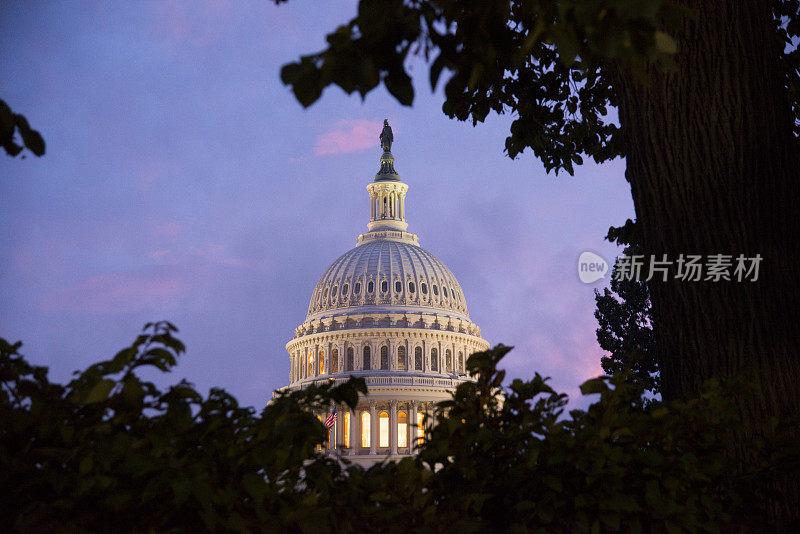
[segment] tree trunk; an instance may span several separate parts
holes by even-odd
[[[755,439],[768,435],[768,418],[797,421],[800,414],[800,149],[791,129],[792,117],[780,60],[782,44],[778,43],[769,2],[715,0],[689,3],[694,14],[678,35],[677,70],[669,72],[650,67],[644,84],[628,73],[618,72],[620,119],[625,137],[627,171],[641,233],[643,254],[666,255],[673,261],[683,254],[717,254],[739,255],[762,257],[757,281],[650,282],[664,399],[697,396],[707,378],[746,375],[755,385],[755,397],[736,399],[742,423],[732,453],[745,465]],[[775,482],[785,497],[764,505],[780,529],[800,520],[798,479]]]

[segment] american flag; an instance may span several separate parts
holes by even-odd
[[[332,429],[335,424],[337,415],[336,407],[334,406],[332,411],[327,417],[324,422],[324,424],[328,429]]]

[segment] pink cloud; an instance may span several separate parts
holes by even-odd
[[[359,120],[343,120],[336,123],[333,130],[322,135],[318,138],[313,150],[316,156],[356,152],[372,147],[379,148],[379,137],[382,127],[382,123],[377,121]]]
[[[95,276],[73,286],[53,292],[45,296],[42,302],[42,310],[49,312],[65,311],[98,314],[122,313],[139,311],[143,309],[173,307],[175,299],[185,293],[189,287],[189,281],[174,274],[162,273],[114,273]]]
[[[170,221],[157,226],[153,229],[153,235],[161,237],[176,237],[182,233],[185,227],[180,223],[175,221]]]

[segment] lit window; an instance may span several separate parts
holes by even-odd
[[[395,292],[400,293],[402,290],[402,284],[399,280],[395,282]]]
[[[415,350],[415,370],[423,370],[422,348],[420,347],[416,347]]]
[[[431,349],[431,370],[436,371],[438,371],[438,352],[436,348],[432,348],[434,349]]]
[[[350,448],[350,411],[345,411],[343,421],[344,441],[344,445],[346,448]]]
[[[413,282],[409,282],[409,291],[410,293],[414,293],[415,291],[415,286]]]
[[[379,414],[379,447],[389,447],[389,417],[388,413],[384,411]]]
[[[368,293],[372,293],[374,290],[374,285],[373,281],[369,281],[369,282],[367,286],[367,291]]]
[[[407,366],[406,361],[406,352],[404,346],[400,346],[397,351],[398,355],[398,364],[397,366],[399,370],[406,370]]]
[[[381,292],[385,292],[384,293],[388,291],[388,282],[385,280],[381,282]]]
[[[417,412],[417,433],[418,437],[417,440],[419,446],[423,443],[425,438],[424,417],[424,413],[420,411],[421,412]]]
[[[313,376],[314,372],[313,369],[313,364],[314,358],[312,353],[308,353],[308,372],[307,376]]]
[[[354,294],[359,294],[361,288],[360,283],[357,282],[354,287]]]
[[[398,413],[398,426],[397,430],[398,434],[398,447],[408,447],[408,439],[407,441],[408,434],[407,415],[403,410]]]
[[[371,369],[371,351],[369,346],[365,346],[363,350],[363,370],[367,370]]]
[[[438,289],[436,285],[433,285],[432,287],[434,296],[435,295],[438,296]]]
[[[370,412],[364,411],[361,416],[361,447],[370,447],[371,437]]]
[[[423,282],[421,284],[421,290],[423,294],[427,294],[427,284]]]
[[[338,358],[339,356],[338,349],[333,349],[331,355],[331,372],[334,373],[338,373],[339,371],[339,367]]]
[[[319,356],[319,374],[325,374],[325,364],[324,351],[320,351]]]
[[[380,368],[383,370],[389,370],[388,355],[388,346],[382,346],[380,352]]]

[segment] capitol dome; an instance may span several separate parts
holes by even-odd
[[[401,241],[384,239],[364,243],[343,254],[326,270],[315,287],[309,306],[307,320],[325,316],[341,316],[367,310],[371,307],[380,307],[388,311],[413,310],[420,313],[435,313],[447,318],[469,320],[462,289],[452,272],[434,255],[415,244]]]
[[[342,405],[336,408],[337,418],[328,417],[334,412],[319,415],[321,420],[333,420],[328,447],[331,452],[347,454],[354,462],[366,465],[384,459],[413,454],[415,445],[424,437],[425,414],[431,414],[438,402],[448,399],[457,386],[467,380],[465,361],[471,353],[487,349],[489,345],[481,336],[480,328],[471,321],[463,291],[455,276],[436,256],[419,246],[419,237],[406,231],[405,204],[408,187],[395,171],[391,145],[394,138],[386,121],[380,137],[382,150],[380,170],[367,188],[370,200],[368,231],[356,238],[356,246],[336,259],[321,276],[313,291],[305,320],[295,330],[293,339],[286,344],[290,366],[290,389],[327,381],[342,382],[353,376],[363,377],[369,390],[354,411]]]

